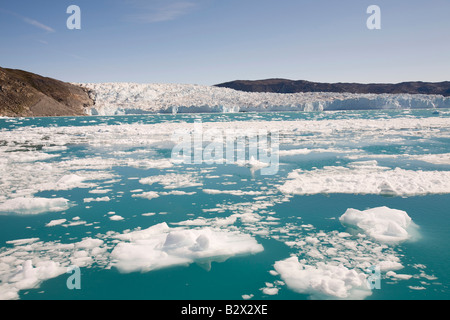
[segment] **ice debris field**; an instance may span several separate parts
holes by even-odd
[[[0,119],[0,299],[126,298],[147,299],[321,299],[448,298],[450,273],[448,204],[450,199],[450,112],[443,108],[439,116],[432,115],[430,110],[370,111],[347,111],[326,113],[276,112],[270,114],[250,113],[228,114],[110,116],[75,118]],[[262,129],[279,135],[279,171],[273,175],[261,175],[261,163],[250,161],[233,164],[185,164],[172,161],[173,131],[192,132],[200,119],[204,130],[230,131],[251,134]],[[109,107],[107,100],[121,101],[122,111],[128,110],[125,104],[136,105],[153,100],[156,105],[142,104],[142,110],[170,108],[169,100],[150,87],[144,96],[130,100],[119,90],[114,98],[104,85],[96,94],[101,104],[97,114],[117,114],[119,109]],[[81,267],[82,289],[74,292],[66,287],[69,266]],[[368,286],[374,266],[379,272],[380,287]]]

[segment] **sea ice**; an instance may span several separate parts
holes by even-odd
[[[170,229],[165,222],[145,230],[136,231],[127,234],[119,235],[117,238],[121,240],[129,240],[118,243],[111,254],[113,265],[120,271],[126,273],[139,271],[144,272],[180,265],[187,265],[195,262],[200,264],[209,265],[214,261],[224,261],[233,256],[247,254],[254,254],[263,251],[263,247],[257,243],[255,239],[246,234],[224,230],[206,228],[204,229]]]
[[[67,210],[69,207],[69,200],[62,198],[46,199],[48,198],[36,198],[21,197],[17,198],[11,199],[0,204],[0,214],[11,213],[21,214],[26,215],[30,215],[39,214],[47,212],[55,212]]]
[[[360,211],[355,209],[349,209],[339,219],[342,224],[349,227],[359,229],[375,240],[386,243],[397,243],[409,239],[410,235],[407,230],[413,226],[412,220],[406,212],[385,207],[381,207],[379,208],[369,209],[364,211]]]
[[[63,224],[68,220],[64,219],[59,219],[57,220],[53,220],[46,224],[46,227],[51,227],[58,226]]]
[[[287,194],[305,195],[322,194],[331,194],[335,193],[344,194],[375,194],[401,196],[407,196],[450,193],[450,171],[418,171],[401,169],[401,168],[392,169],[376,165],[376,161],[362,162],[351,164],[346,167],[331,166],[313,170],[296,170],[290,173],[286,182],[278,188],[279,190]]]
[[[308,294],[314,299],[363,299],[373,294],[366,284],[366,275],[347,268],[341,265],[333,265],[321,262],[314,266],[309,265],[299,262],[298,257],[292,257],[285,260],[276,262],[275,269],[279,274],[288,287],[297,292],[303,294]]]

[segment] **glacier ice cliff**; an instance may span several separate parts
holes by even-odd
[[[89,91],[91,98],[95,101],[95,105],[86,109],[86,113],[90,115],[119,115],[134,114],[175,113],[227,113],[250,112],[297,111],[324,111],[389,109],[393,110],[406,109],[421,109],[450,108],[450,98],[438,95],[406,94],[366,94],[332,93],[323,92],[286,94],[270,93],[254,93],[238,91],[232,89],[207,86],[183,84],[146,84],[124,83],[100,83],[96,84],[80,84]]]

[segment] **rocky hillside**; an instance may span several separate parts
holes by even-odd
[[[347,83],[318,83],[306,81],[295,81],[283,79],[270,79],[266,80],[250,81],[238,80],[217,85],[217,87],[223,87],[248,92],[294,93],[317,92],[349,93],[360,94],[416,94],[437,95],[450,96],[450,82],[431,83],[421,82],[407,82],[396,84],[369,84]]]
[[[78,86],[19,70],[8,69],[0,67],[0,116],[40,117],[49,116],[79,116],[86,115],[85,108],[91,106],[95,103],[89,96],[86,90]]]

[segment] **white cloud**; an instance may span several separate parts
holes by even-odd
[[[36,20],[25,17],[21,17],[22,20],[27,23],[43,30],[49,32],[54,32],[56,31],[52,28]]]
[[[38,21],[21,15],[11,11],[2,9],[0,7],[0,11],[16,17],[17,18],[28,24],[36,27],[40,29],[51,33],[56,32],[54,29]]]

